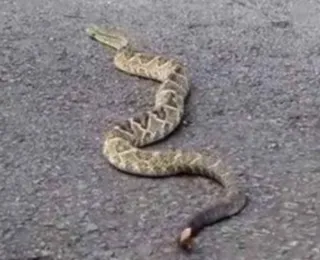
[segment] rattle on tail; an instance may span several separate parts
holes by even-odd
[[[246,206],[246,197],[244,193],[238,186],[235,178],[216,155],[208,156],[192,150],[188,151],[176,149],[162,151],[158,150],[154,151],[140,149],[143,147],[165,138],[178,126],[182,118],[184,110],[184,103],[189,91],[189,86],[186,68],[176,60],[160,56],[136,51],[129,45],[128,41],[119,31],[92,26],[86,30],[90,37],[107,47],[113,48],[116,52],[114,59],[115,66],[120,70],[129,74],[152,79],[158,81],[160,85],[155,96],[155,103],[152,109],[117,124],[106,133],[103,149],[103,153],[111,164],[121,171],[141,176],[160,177],[182,174],[189,174],[197,176],[201,176],[215,180],[226,190],[225,196],[215,201],[213,205],[195,215],[186,225],[177,240],[180,247],[186,250],[192,249],[193,240],[203,228],[223,219],[230,217],[240,212]]]

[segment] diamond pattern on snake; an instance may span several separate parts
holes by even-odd
[[[185,174],[200,176],[214,180],[224,188],[225,192],[224,196],[213,201],[211,206],[195,214],[186,224],[177,238],[178,246],[183,249],[189,251],[193,248],[194,240],[204,228],[221,220],[237,214],[245,207],[247,200],[243,190],[241,190],[234,175],[229,171],[220,158],[191,150],[172,149],[166,150],[144,150],[143,147],[164,139],[180,124],[184,111],[185,100],[189,92],[189,84],[187,70],[179,61],[154,54],[141,52],[135,49],[129,42],[126,36],[117,29],[100,27],[95,25],[86,29],[89,36],[106,47],[115,51],[114,62],[115,67],[121,71],[129,74],[154,80],[160,83],[155,95],[154,107],[150,109],[116,124],[106,132],[103,147],[103,155],[108,159],[109,163],[121,171],[139,176],[160,177]]]

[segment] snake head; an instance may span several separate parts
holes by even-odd
[[[93,26],[87,28],[86,31],[90,38],[97,41],[105,46],[113,48],[117,50],[118,50],[128,45],[128,41],[124,35],[124,34],[119,31],[119,30],[112,28],[105,28],[94,25],[91,25]]]

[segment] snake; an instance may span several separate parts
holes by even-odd
[[[178,127],[182,120],[184,112],[184,108],[190,89],[190,85],[186,66],[176,59],[137,50],[129,41],[125,33],[118,29],[110,26],[102,26],[92,25],[85,29],[90,38],[98,42],[107,49],[114,53],[113,62],[117,69],[129,75],[153,80],[159,83],[155,95],[153,107],[149,110],[138,113],[127,119],[116,122],[105,132],[102,153],[109,163],[121,172],[142,177],[162,177],[188,175],[202,177],[213,180],[223,188],[225,194],[216,200],[209,206],[194,214],[186,224],[176,239],[179,248],[188,251],[193,249],[195,239],[204,228],[241,212],[247,203],[247,197],[241,188],[236,178],[219,156],[212,153],[208,154],[191,149],[152,150],[143,148],[166,138]]]

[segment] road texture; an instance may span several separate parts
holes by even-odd
[[[57,259],[159,260],[168,259],[217,260],[320,259],[320,233],[319,229],[320,197],[319,193],[320,181],[320,2],[315,0],[268,0],[264,1],[222,0],[133,1],[35,0],[0,0],[0,132],[1,136],[0,159],[0,260],[50,255]],[[112,63],[112,55],[86,36],[85,28],[93,23],[116,25],[127,31],[138,48],[178,58],[188,66],[192,83],[192,89],[182,127],[165,142],[158,144],[157,148],[176,147],[194,147],[211,151],[217,150],[234,170],[250,199],[248,206],[240,215],[206,229],[198,238],[195,252],[188,256],[178,251],[173,243],[184,222],[195,212],[212,203],[220,191],[211,181],[189,178],[143,179],[125,175],[110,167],[101,154],[103,132],[115,119],[127,117],[152,106],[155,83],[126,75],[116,70]]]

